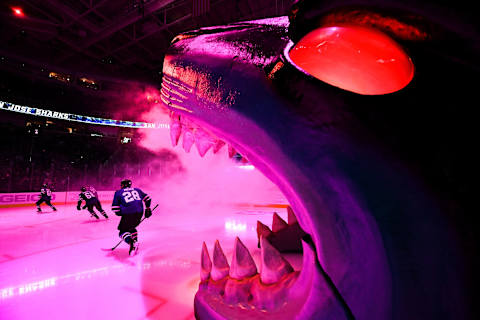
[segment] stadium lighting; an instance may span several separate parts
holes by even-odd
[[[24,13],[22,9],[23,8],[17,7],[13,7],[11,8],[15,16],[20,17],[24,17]]]

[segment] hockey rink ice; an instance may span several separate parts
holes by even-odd
[[[124,242],[112,252],[111,248],[119,242],[117,227],[120,217],[115,216],[109,209],[109,204],[103,203],[110,220],[91,218],[86,210],[77,211],[74,205],[57,205],[58,211],[54,213],[48,206],[42,205],[43,213],[37,214],[35,206],[15,208],[0,208],[0,319],[194,319],[193,308],[193,299],[199,283],[200,257],[202,242],[206,241],[208,249],[212,252],[214,242],[217,238],[230,262],[235,237],[239,236],[249,249],[258,265],[260,251],[257,247],[256,220],[271,226],[272,215],[275,210],[282,218],[287,219],[286,209],[281,206],[254,204],[250,207],[234,205],[197,212],[194,207],[184,212],[173,212],[160,207],[138,227],[140,248],[136,256],[128,257],[128,246]],[[269,198],[264,203],[272,203]]]

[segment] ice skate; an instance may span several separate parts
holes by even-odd
[[[53,211],[57,211],[56,207],[52,207],[52,209]]]
[[[41,213],[42,211],[40,207],[37,207],[37,213]]]
[[[102,212],[102,214],[107,220],[109,218],[107,214],[105,213],[107,212]]]
[[[130,244],[129,255],[132,256],[136,255],[138,251],[139,246],[138,243],[139,242],[133,241]]]

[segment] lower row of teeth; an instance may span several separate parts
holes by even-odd
[[[260,272],[257,271],[257,267],[249,251],[240,239],[236,237],[230,266],[218,240],[214,243],[213,255],[211,260],[205,241],[202,246],[200,280],[201,279],[200,289],[221,297],[224,303],[262,310],[273,310],[286,303],[289,288],[294,284],[300,273],[294,270],[290,263],[262,236],[260,240],[261,256]]]

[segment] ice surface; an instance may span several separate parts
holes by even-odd
[[[122,243],[115,251],[108,250],[119,242],[117,227],[119,218],[108,210],[109,220],[91,218],[87,211],[77,211],[73,205],[58,206],[58,212],[51,212],[50,208],[42,207],[45,213],[37,214],[33,205],[28,207],[6,209],[0,207],[0,319],[193,319],[193,299],[199,283],[202,240],[212,250],[215,239],[219,239],[230,263],[235,237],[239,236],[251,252],[255,261],[259,266],[260,252],[257,246],[256,221],[260,220],[270,226],[273,211],[277,211],[285,219],[287,215],[286,209],[269,207],[241,208],[232,205],[199,212],[193,209],[186,212],[168,212],[159,208],[138,228],[140,245],[139,255],[128,257],[128,246]],[[272,203],[271,199],[266,199],[266,203]],[[110,208],[106,202],[103,207]]]

